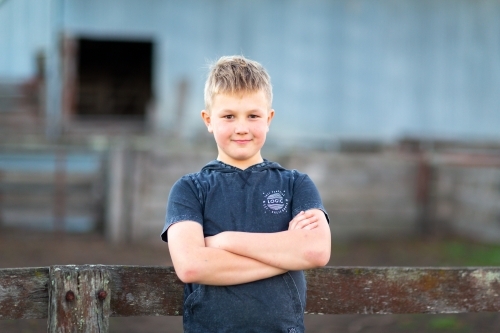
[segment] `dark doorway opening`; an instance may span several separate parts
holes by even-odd
[[[152,98],[152,78],[153,46],[152,42],[100,40],[84,39],[79,39],[78,48],[77,83],[76,115],[78,119],[108,120],[133,120],[143,122],[145,119],[147,107]]]

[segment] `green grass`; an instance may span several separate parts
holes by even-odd
[[[465,266],[500,266],[500,245],[494,245],[470,243],[457,241],[443,243],[443,259],[448,265]]]
[[[332,247],[331,265],[336,266],[342,265],[355,266],[461,266],[500,266],[500,244],[487,244],[475,242],[466,239],[454,238],[452,239],[432,239],[428,240],[418,239],[408,239],[376,241],[377,240],[363,240],[347,243],[339,243],[333,242]]]
[[[399,331],[404,332],[410,332],[443,333],[475,333],[474,323],[468,322],[466,318],[453,314],[438,315],[422,314],[416,314],[412,315],[405,315],[397,316],[398,319],[397,324]],[[394,330],[391,330],[392,333]]]
[[[469,332],[471,329],[457,318],[453,316],[447,316],[443,317],[439,316],[439,317],[434,318],[429,321],[429,328],[435,331],[459,332]]]

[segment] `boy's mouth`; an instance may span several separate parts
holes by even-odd
[[[243,144],[247,143],[251,141],[252,140],[249,139],[245,140],[234,140],[232,141],[238,144]]]

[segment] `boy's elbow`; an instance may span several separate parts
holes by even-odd
[[[174,267],[178,278],[184,283],[197,283],[199,280],[199,274],[200,276],[199,270],[194,267],[190,266],[184,266],[182,267]]]
[[[327,265],[330,259],[331,251],[331,239],[329,234],[322,234],[321,237],[315,239],[315,240],[305,252],[305,258],[309,264],[311,268],[323,267],[323,266]]]
[[[322,267],[328,264],[328,263],[330,259],[330,251],[325,250],[323,251],[316,251],[308,253],[307,258],[308,256],[308,261],[310,264],[312,269],[313,268]]]
[[[318,258],[317,264],[318,266],[316,267],[322,267],[327,265],[330,259],[330,252],[329,250],[327,251],[323,251],[321,255]]]
[[[313,268],[322,267],[328,264],[328,263],[330,259],[331,249],[329,244],[328,246],[324,246],[318,247],[317,248],[306,251],[305,255],[305,259],[306,259],[310,266],[309,268]]]

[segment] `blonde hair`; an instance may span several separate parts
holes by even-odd
[[[255,61],[247,59],[242,56],[223,56],[210,66],[210,71],[205,86],[204,92],[205,108],[209,111],[212,105],[214,96],[221,93],[226,94],[232,94],[244,92],[255,92],[262,90],[265,94],[271,108],[272,102],[272,89],[271,80],[269,75],[261,64]]]

